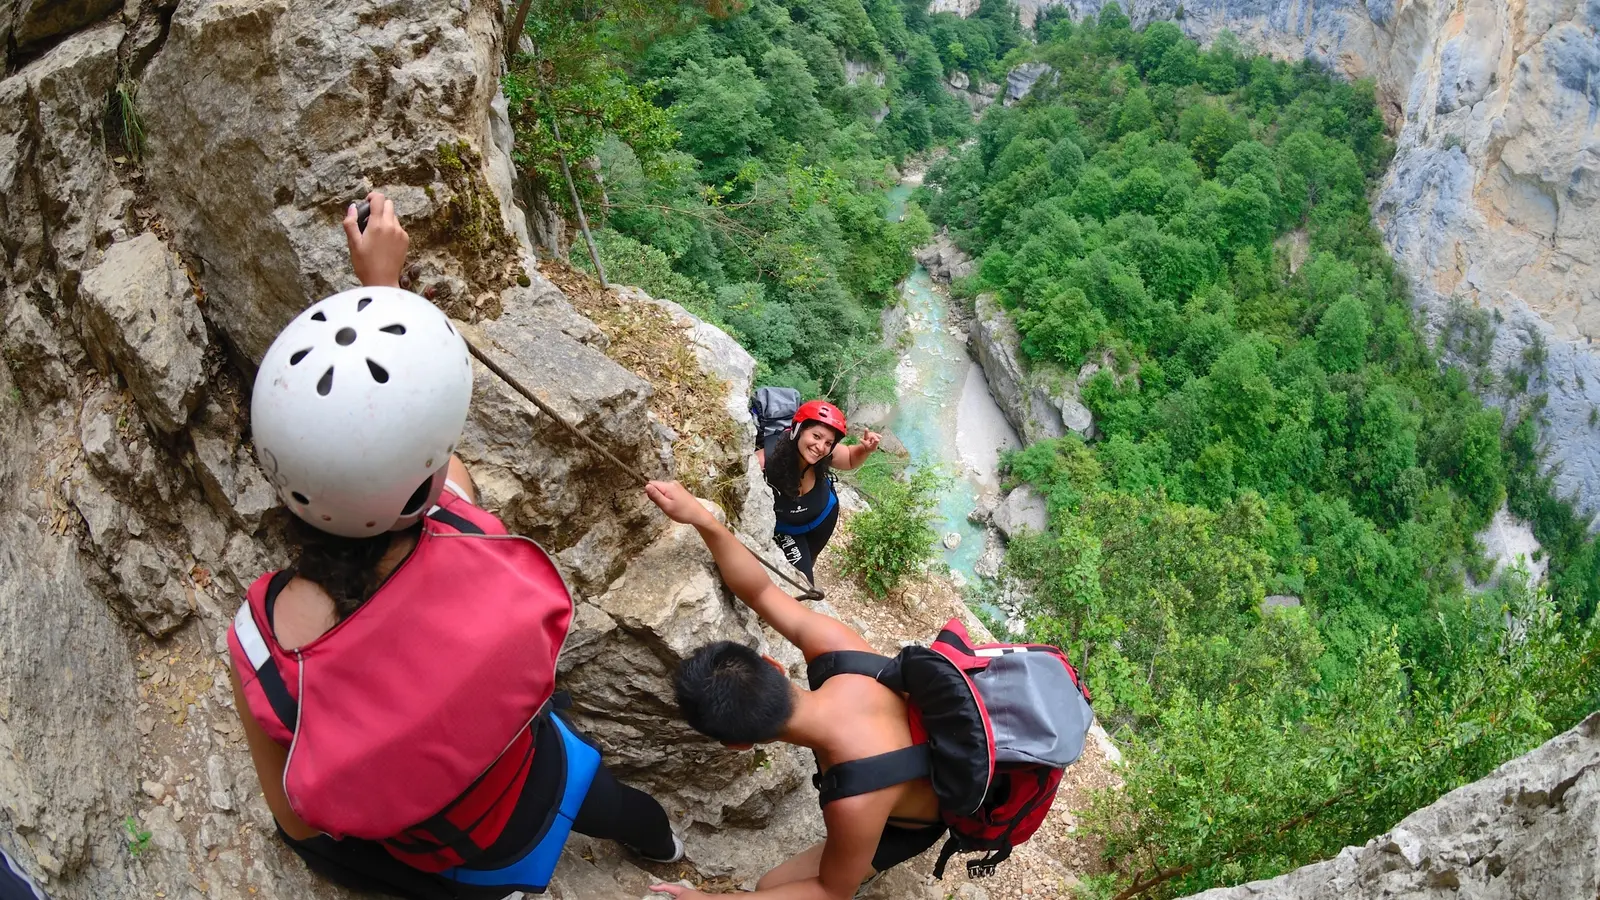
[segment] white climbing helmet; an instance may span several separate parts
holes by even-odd
[[[309,307],[283,329],[266,353],[256,377],[252,400],[252,427],[259,463],[291,512],[322,531],[355,539],[409,527],[438,500],[452,453],[464,427],[472,390],[472,372],[466,343],[441,310],[419,295],[393,287],[365,287],[335,294]]]

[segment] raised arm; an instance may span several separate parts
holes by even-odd
[[[846,649],[873,651],[872,647],[851,629],[831,617],[813,611],[775,585],[760,562],[705,506],[679,483],[656,481],[646,487],[647,496],[674,521],[695,527],[710,551],[729,589],[766,622],[802,651],[808,660],[822,653]]]
[[[840,470],[854,470],[864,464],[871,453],[878,449],[881,438],[879,434],[868,429],[859,444],[837,446],[832,453],[831,467]]]

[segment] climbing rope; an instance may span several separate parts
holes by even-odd
[[[568,421],[517,379],[500,366],[462,333],[469,352],[493,374],[584,444],[630,477],[642,487],[652,480],[638,469],[626,463]],[[801,583],[771,563],[730,529],[736,540],[766,568],[800,592],[799,599],[816,601],[825,599],[824,593],[812,586]],[[357,204],[357,227],[364,232],[371,209],[365,200]]]

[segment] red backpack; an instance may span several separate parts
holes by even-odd
[[[1063,650],[1049,645],[992,643],[974,646],[960,619],[950,619],[930,647],[908,646],[893,658],[855,650],[821,654],[808,664],[808,679],[813,690],[838,673],[865,675],[908,696],[913,747],[838,764],[814,777],[823,804],[927,776],[939,798],[941,815],[950,832],[933,873],[942,879],[947,862],[954,853],[989,851],[987,856],[967,862],[969,877],[987,876],[1039,827],[1053,803],[1064,769],[1080,757],[1093,718],[1089,694]]]

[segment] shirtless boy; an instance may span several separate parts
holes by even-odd
[[[722,641],[701,648],[680,666],[676,681],[677,700],[684,716],[694,729],[739,750],[760,743],[783,741],[814,750],[822,773],[836,764],[907,748],[913,745],[904,697],[867,676],[842,674],[828,680],[815,692],[793,685],[781,664],[737,643]],[[933,788],[926,777],[870,792],[834,800],[822,806],[827,838],[763,875],[753,896],[775,900],[847,900],[868,879],[929,849],[945,834]],[[807,608],[771,582],[760,563],[708,509],[677,482],[651,482],[645,492],[674,521],[695,527],[712,553],[728,587],[763,620],[801,650],[807,662],[832,651],[876,651],[852,629],[830,617]],[[683,900],[706,896],[692,889],[664,884],[651,888]]]

